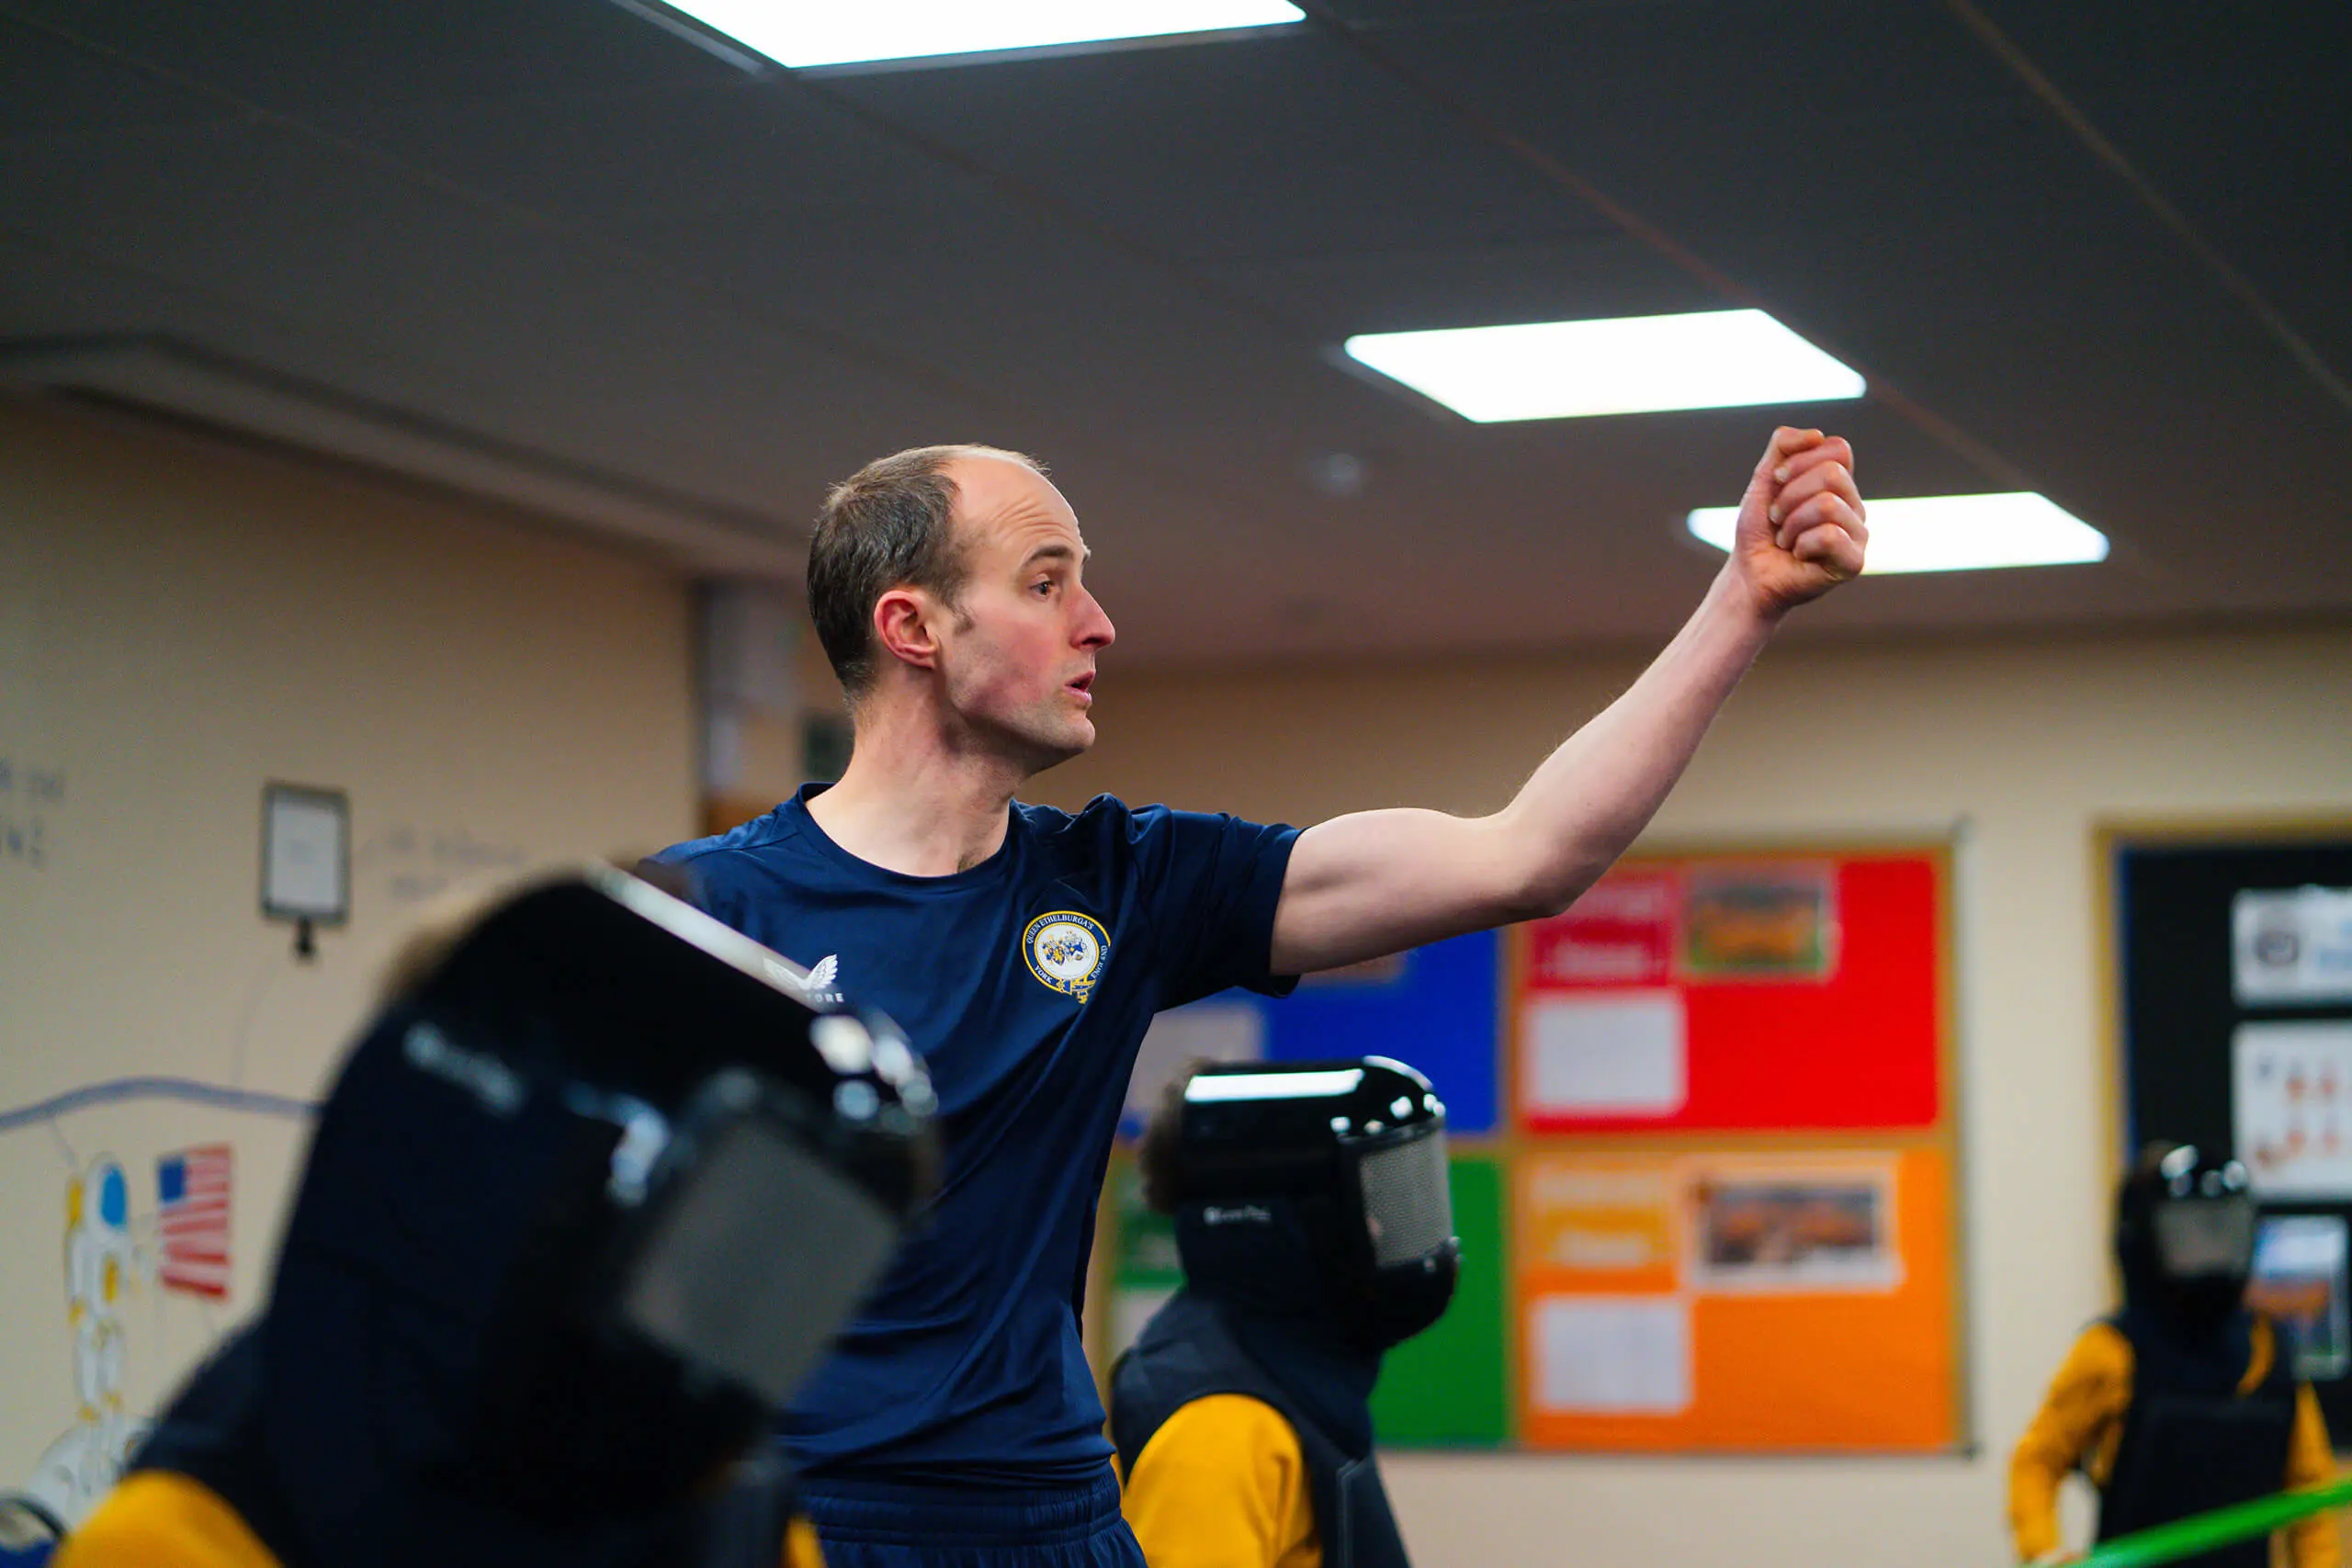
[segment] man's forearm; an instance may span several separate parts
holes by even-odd
[[[1532,858],[1532,894],[1549,911],[1566,908],[1625,851],[1652,818],[1690,761],[1710,724],[1770,637],[1779,617],[1761,607],[1728,568],[1715,579],[1703,601],[1675,637],[1628,690],[1554,750],[1500,815],[1510,835]]]
[[[1742,499],[1730,558],[1695,614],[1631,688],[1554,751],[1501,812],[1467,819],[1432,811],[1395,808],[1347,814],[1311,827],[1295,840],[1275,915],[1271,958],[1276,974],[1309,973],[1498,925],[1542,917],[1566,908],[1636,839],[1681,774],[1711,723],[1787,609],[1810,601],[1861,571],[1867,530],[1845,440],[1786,427],[1775,431]]]

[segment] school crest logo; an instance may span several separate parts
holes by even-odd
[[[1108,934],[1099,923],[1084,914],[1058,909],[1040,916],[1029,924],[1023,935],[1023,955],[1035,977],[1049,987],[1085,1002],[1108,954]]]

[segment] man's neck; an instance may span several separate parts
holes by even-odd
[[[939,877],[971,868],[998,852],[1007,834],[1011,801],[1028,773],[1000,758],[948,745],[921,729],[865,716],[842,778],[810,800],[808,807],[817,825],[839,848],[869,863],[904,874]]]

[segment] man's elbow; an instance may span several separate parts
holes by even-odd
[[[1609,862],[1577,859],[1555,864],[1522,864],[1498,879],[1491,923],[1497,925],[1519,923],[1553,918],[1571,907],[1608,868]]]
[[[1523,820],[1514,807],[1480,821],[1487,841],[1487,873],[1481,879],[1489,891],[1491,924],[1515,923],[1547,919],[1564,912],[1608,871],[1617,857],[1617,847],[1581,843],[1546,843],[1540,831]]]

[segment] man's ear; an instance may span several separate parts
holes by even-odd
[[[941,608],[927,592],[912,588],[893,588],[877,598],[873,614],[873,626],[876,645],[888,656],[911,666],[928,669],[936,667],[939,644],[936,630]]]

